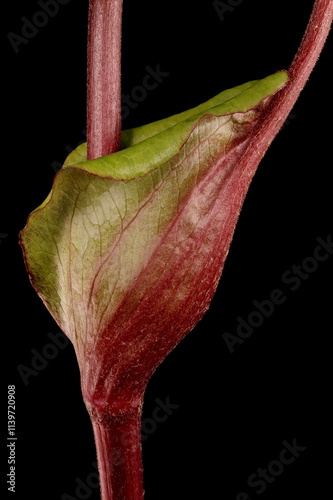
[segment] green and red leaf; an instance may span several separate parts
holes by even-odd
[[[274,94],[286,84],[287,72],[279,72],[262,80],[254,81],[224,92],[204,104],[181,114],[123,133],[123,150],[98,159],[85,161],[86,146],[82,145],[70,155],[56,177],[51,193],[43,204],[31,214],[21,237],[27,267],[33,285],[56,321],[73,342],[80,362],[85,364],[82,382],[87,400],[107,384],[111,392],[111,380],[119,379],[125,372],[132,385],[140,386],[170,350],[195,326],[209,306],[219,280],[242,203],[251,179],[244,171],[243,158],[255,129]],[[129,370],[137,376],[128,377]],[[113,392],[112,399],[115,405],[116,398]]]

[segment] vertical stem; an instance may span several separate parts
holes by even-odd
[[[141,406],[133,412],[115,416],[105,415],[92,417],[92,421],[96,446],[100,480],[101,494],[101,500],[142,500],[144,496],[143,485],[142,463],[141,450]]]
[[[88,159],[94,159],[118,151],[120,147],[121,127],[121,33],[122,11],[122,0],[90,0],[89,7],[88,48],[87,75],[87,127]]]

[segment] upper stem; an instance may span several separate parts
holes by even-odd
[[[316,63],[329,33],[333,18],[333,0],[317,0],[314,5],[310,19],[305,33],[296,55],[289,69],[289,76],[294,88],[294,92],[300,92],[303,88],[310,74]]]
[[[121,36],[122,14],[122,0],[90,0],[89,8],[88,47],[87,80],[87,159],[93,159],[110,154],[120,149],[121,129]]]
[[[285,86],[274,97],[264,113],[264,115],[257,128],[253,131],[250,145],[241,161],[244,162],[244,169],[243,176],[244,178],[253,176],[260,161],[274,138],[283,124],[299,96],[310,74],[313,69],[325,43],[327,37],[329,33],[333,18],[333,0],[316,0],[312,12],[308,25],[297,53],[288,71],[289,79]]]

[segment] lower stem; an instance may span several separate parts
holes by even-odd
[[[133,412],[115,416],[111,415],[105,415],[101,416],[97,415],[92,417],[92,422],[96,446],[100,480],[101,496],[101,500],[140,500],[144,499],[142,458],[141,449],[141,405],[140,408],[136,408]]]

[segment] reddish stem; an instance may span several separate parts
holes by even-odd
[[[115,416],[108,415],[96,415],[92,417],[92,421],[96,446],[100,480],[101,496],[101,500],[142,500],[144,496],[143,485],[142,463],[141,450],[141,405],[130,412]]]
[[[88,149],[87,156],[89,160],[113,153],[120,149],[121,127],[121,35],[122,13],[122,0],[90,0],[89,7],[88,48],[87,75],[87,145]]]
[[[241,161],[244,162],[243,178],[248,178],[253,176],[259,163],[276,135],[286,119],[298,98],[321,52],[329,33],[333,18],[333,0],[316,0],[308,25],[300,46],[288,72],[289,76],[289,80],[285,86],[272,100],[260,122],[259,126],[252,134],[252,140],[250,145]],[[249,186],[245,181],[244,186]]]

